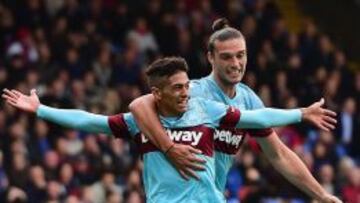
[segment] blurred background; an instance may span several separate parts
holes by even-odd
[[[338,113],[338,128],[332,132],[323,132],[306,125],[287,126],[276,130],[286,144],[298,154],[325,189],[350,203],[360,203],[360,107],[360,0],[341,1],[331,0],[304,1],[288,0],[137,0],[128,1],[103,0],[0,0],[0,88],[16,88],[26,94],[33,88],[37,89],[42,103],[59,108],[78,108],[97,113],[110,115],[129,110],[127,106],[135,98],[148,92],[144,78],[144,68],[156,58],[171,55],[184,56],[190,67],[190,78],[198,78],[208,75],[211,70],[206,58],[206,42],[211,33],[212,22],[219,17],[227,17],[232,26],[241,30],[247,40],[248,56],[247,72],[243,82],[256,91],[266,106],[288,108],[304,106],[324,97],[328,107]],[[141,180],[142,163],[133,143],[101,135],[94,135],[62,128],[17,111],[1,102],[0,107],[0,202],[17,202],[116,203],[120,202],[139,203],[145,201]],[[247,140],[229,175],[226,194],[229,202],[312,202],[307,196],[292,186],[275,171],[263,157],[253,140]]]

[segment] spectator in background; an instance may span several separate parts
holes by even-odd
[[[155,40],[153,33],[149,30],[147,22],[145,18],[140,17],[135,21],[135,25],[133,29],[129,31],[128,36],[127,35],[128,39],[129,40],[135,43],[140,53],[141,54],[146,56],[149,54],[153,54],[158,51],[158,46]]]
[[[351,151],[351,149],[355,149],[357,148],[353,145],[356,145],[356,139],[357,135],[360,131],[359,132],[359,127],[357,124],[359,123],[358,118],[357,116],[356,118],[356,101],[352,97],[345,99],[343,105],[341,113],[340,111],[338,122],[339,120],[338,128],[337,128],[340,141],[343,145],[345,149],[349,153],[350,153],[355,156],[356,152],[355,151]]]
[[[91,187],[93,198],[91,199],[95,202],[105,202],[107,193],[116,193],[121,195],[123,191],[115,182],[115,178],[113,173],[109,172],[104,172],[101,176],[101,180],[92,185]]]
[[[348,183],[342,190],[342,195],[344,199],[345,202],[352,203],[356,203],[360,201],[360,168],[358,167],[354,167],[350,170],[349,170],[347,175],[348,179]]]
[[[29,200],[31,203],[44,202],[47,194],[47,181],[46,181],[44,169],[39,165],[35,165],[30,168],[29,177],[29,182],[27,186],[26,191],[28,197],[32,197]]]
[[[4,166],[3,159],[3,153],[4,152],[0,151],[0,194],[2,194],[6,189],[9,185],[9,180],[8,180]]]
[[[325,190],[331,194],[335,194],[337,188],[335,188],[334,183],[334,168],[329,164],[325,164],[320,167],[318,176],[319,178],[319,182],[325,189]]]

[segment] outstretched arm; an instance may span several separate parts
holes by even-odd
[[[10,105],[19,109],[30,113],[34,113],[41,118],[69,128],[95,133],[113,134],[108,124],[108,117],[106,116],[94,114],[80,110],[71,110],[59,109],[46,106],[41,104],[35,90],[31,90],[30,96],[25,95],[20,92],[16,90],[12,90],[4,89],[2,96],[6,101]]]
[[[322,187],[311,174],[305,165],[295,153],[290,150],[287,146],[282,143],[277,134],[274,131],[272,134],[266,137],[256,138],[261,147],[264,154],[275,169],[285,177],[289,181],[300,189],[305,192],[313,198],[325,203],[342,203],[337,197],[333,196],[325,191]]]
[[[322,98],[319,102],[316,102],[310,106],[306,108],[289,110],[276,109],[270,108],[265,108],[254,110],[245,110],[241,111],[240,121],[237,123],[237,127],[242,128],[264,128],[280,126],[297,123],[302,121],[306,121],[311,123],[321,129],[327,131],[331,130],[335,128],[336,120],[332,117],[336,117],[336,113],[327,109],[322,108],[324,101]]]
[[[195,170],[202,170],[204,169],[202,165],[205,161],[195,156],[194,154],[198,154],[202,152],[197,149],[193,148],[192,146],[173,143],[168,136],[161,124],[158,116],[156,112],[156,107],[153,95],[150,94],[143,96],[136,99],[128,106],[135,119],[140,130],[160,149],[165,153],[168,158],[177,169],[183,178],[187,179],[191,176],[197,178],[199,177],[195,174]]]

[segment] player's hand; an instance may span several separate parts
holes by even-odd
[[[327,195],[323,195],[325,196],[321,198],[322,199],[318,201],[314,201],[315,203],[319,202],[320,203],[343,203],[343,201],[342,201],[338,198],[337,197],[330,194],[325,194]]]
[[[14,107],[24,111],[32,113],[36,113],[37,110],[40,105],[40,102],[35,89],[32,89],[29,96],[22,93],[18,91],[13,89],[9,90],[5,88],[3,91],[2,98],[4,98],[8,104]]]
[[[196,171],[201,170],[205,170],[204,166],[203,165],[206,161],[196,156],[196,154],[201,154],[200,150],[196,149],[191,146],[179,144],[174,144],[174,145],[166,154],[168,158],[178,171],[183,178],[187,180],[191,177],[198,179],[199,179],[198,174],[197,176]]]
[[[325,131],[329,131],[335,129],[335,124],[338,122],[334,118],[336,115],[336,113],[330,110],[321,107],[324,105],[324,98],[319,101],[314,103],[308,107],[306,108],[301,109],[302,113],[302,117],[303,121],[306,121],[311,123],[321,129]]]

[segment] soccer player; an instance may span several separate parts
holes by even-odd
[[[144,165],[143,178],[146,196],[149,203],[176,202],[225,202],[223,195],[217,188],[215,184],[214,141],[214,129],[220,126],[226,128],[260,128],[290,124],[306,120],[316,124],[324,123],[331,125],[336,121],[332,118],[336,113],[322,108],[319,102],[307,108],[290,110],[284,110],[265,108],[253,111],[241,111],[223,104],[199,98],[189,99],[189,86],[190,82],[187,75],[187,64],[183,58],[170,57],[158,60],[149,66],[147,73],[149,82],[158,110],[162,126],[166,127],[168,136],[175,142],[193,146],[204,153],[199,157],[206,160],[205,170],[199,172],[199,180],[194,179],[184,180],[159,149],[148,140],[139,130],[134,120],[129,113],[112,116],[97,115],[77,110],[68,110],[52,108],[41,104],[34,90],[27,96],[15,90],[4,90],[3,96],[8,104],[25,111],[35,113],[41,118],[72,128],[97,133],[113,134],[117,137],[132,137],[138,144],[143,157]]]
[[[206,99],[213,100],[242,109],[248,109],[246,110],[264,108],[263,104],[257,95],[247,86],[240,82],[245,72],[247,60],[246,45],[245,39],[241,32],[234,28],[230,27],[227,23],[226,19],[220,19],[215,21],[213,26],[214,32],[210,37],[208,43],[208,51],[207,55],[212,67],[212,73],[207,77],[197,80],[191,81],[190,87],[190,97],[201,97]],[[233,157],[239,149],[247,133],[256,139],[265,155],[271,164],[286,178],[292,183],[312,197],[322,202],[340,202],[339,199],[326,192],[314,178],[300,159],[287,147],[282,143],[275,131],[271,129],[241,131],[233,129],[218,128],[215,137],[215,144],[216,184],[220,191],[225,191],[226,178],[233,161]],[[167,156],[182,175],[184,177],[197,176],[193,169],[198,170],[201,166],[201,160],[195,159],[192,149],[188,146],[184,146],[174,143],[168,138],[155,113],[155,107],[152,94],[137,99],[130,104],[130,109],[133,114],[140,129],[155,143],[165,152]],[[323,123],[317,126],[322,130],[334,129],[334,126]],[[224,133],[228,134],[229,139],[222,139]]]

